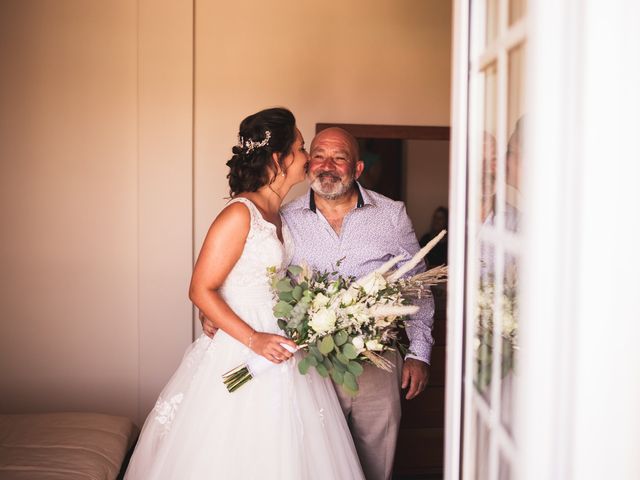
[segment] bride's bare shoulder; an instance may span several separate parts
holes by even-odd
[[[231,227],[232,229],[249,230],[251,219],[251,213],[248,206],[241,202],[238,201],[227,204],[214,220],[211,228],[217,227]]]

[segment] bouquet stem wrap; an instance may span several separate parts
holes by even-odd
[[[256,354],[252,354],[252,357],[245,363],[223,374],[223,381],[229,392],[233,392],[252,379],[258,376],[265,371],[277,365],[261,356]],[[286,344],[279,344],[293,354],[298,350]]]

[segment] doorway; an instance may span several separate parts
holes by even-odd
[[[424,240],[428,238],[434,212],[440,208],[447,209],[449,194],[449,127],[319,123],[316,127],[316,133],[329,127],[340,127],[354,135],[359,142],[361,158],[365,164],[365,169],[359,181],[363,187],[404,202],[418,239]],[[402,419],[398,439],[394,467],[394,480],[434,480],[443,478],[445,394],[446,324],[447,288],[445,284],[432,289],[435,304],[433,336],[435,342],[432,352],[429,384],[423,393],[413,400],[402,399]],[[446,248],[443,255],[446,260]]]

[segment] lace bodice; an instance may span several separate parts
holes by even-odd
[[[292,243],[290,235],[285,223],[283,221],[283,244],[278,238],[275,225],[265,220],[255,205],[248,199],[241,197],[233,198],[230,203],[242,202],[248,209],[251,216],[250,228],[242,254],[229,274],[222,287],[222,294],[228,297],[231,293],[235,297],[235,293],[252,296],[267,294],[270,301],[271,297],[270,282],[266,271],[270,267],[275,267],[280,271],[289,265],[292,254]]]

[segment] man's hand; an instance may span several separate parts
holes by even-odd
[[[421,393],[427,386],[429,378],[429,365],[419,360],[412,358],[407,358],[404,363],[402,373],[402,389],[409,387],[406,397],[407,400],[411,400]]]
[[[211,338],[215,335],[218,329],[211,320],[206,317],[205,316],[202,311],[199,310],[199,319],[201,323],[202,327],[204,333]]]

